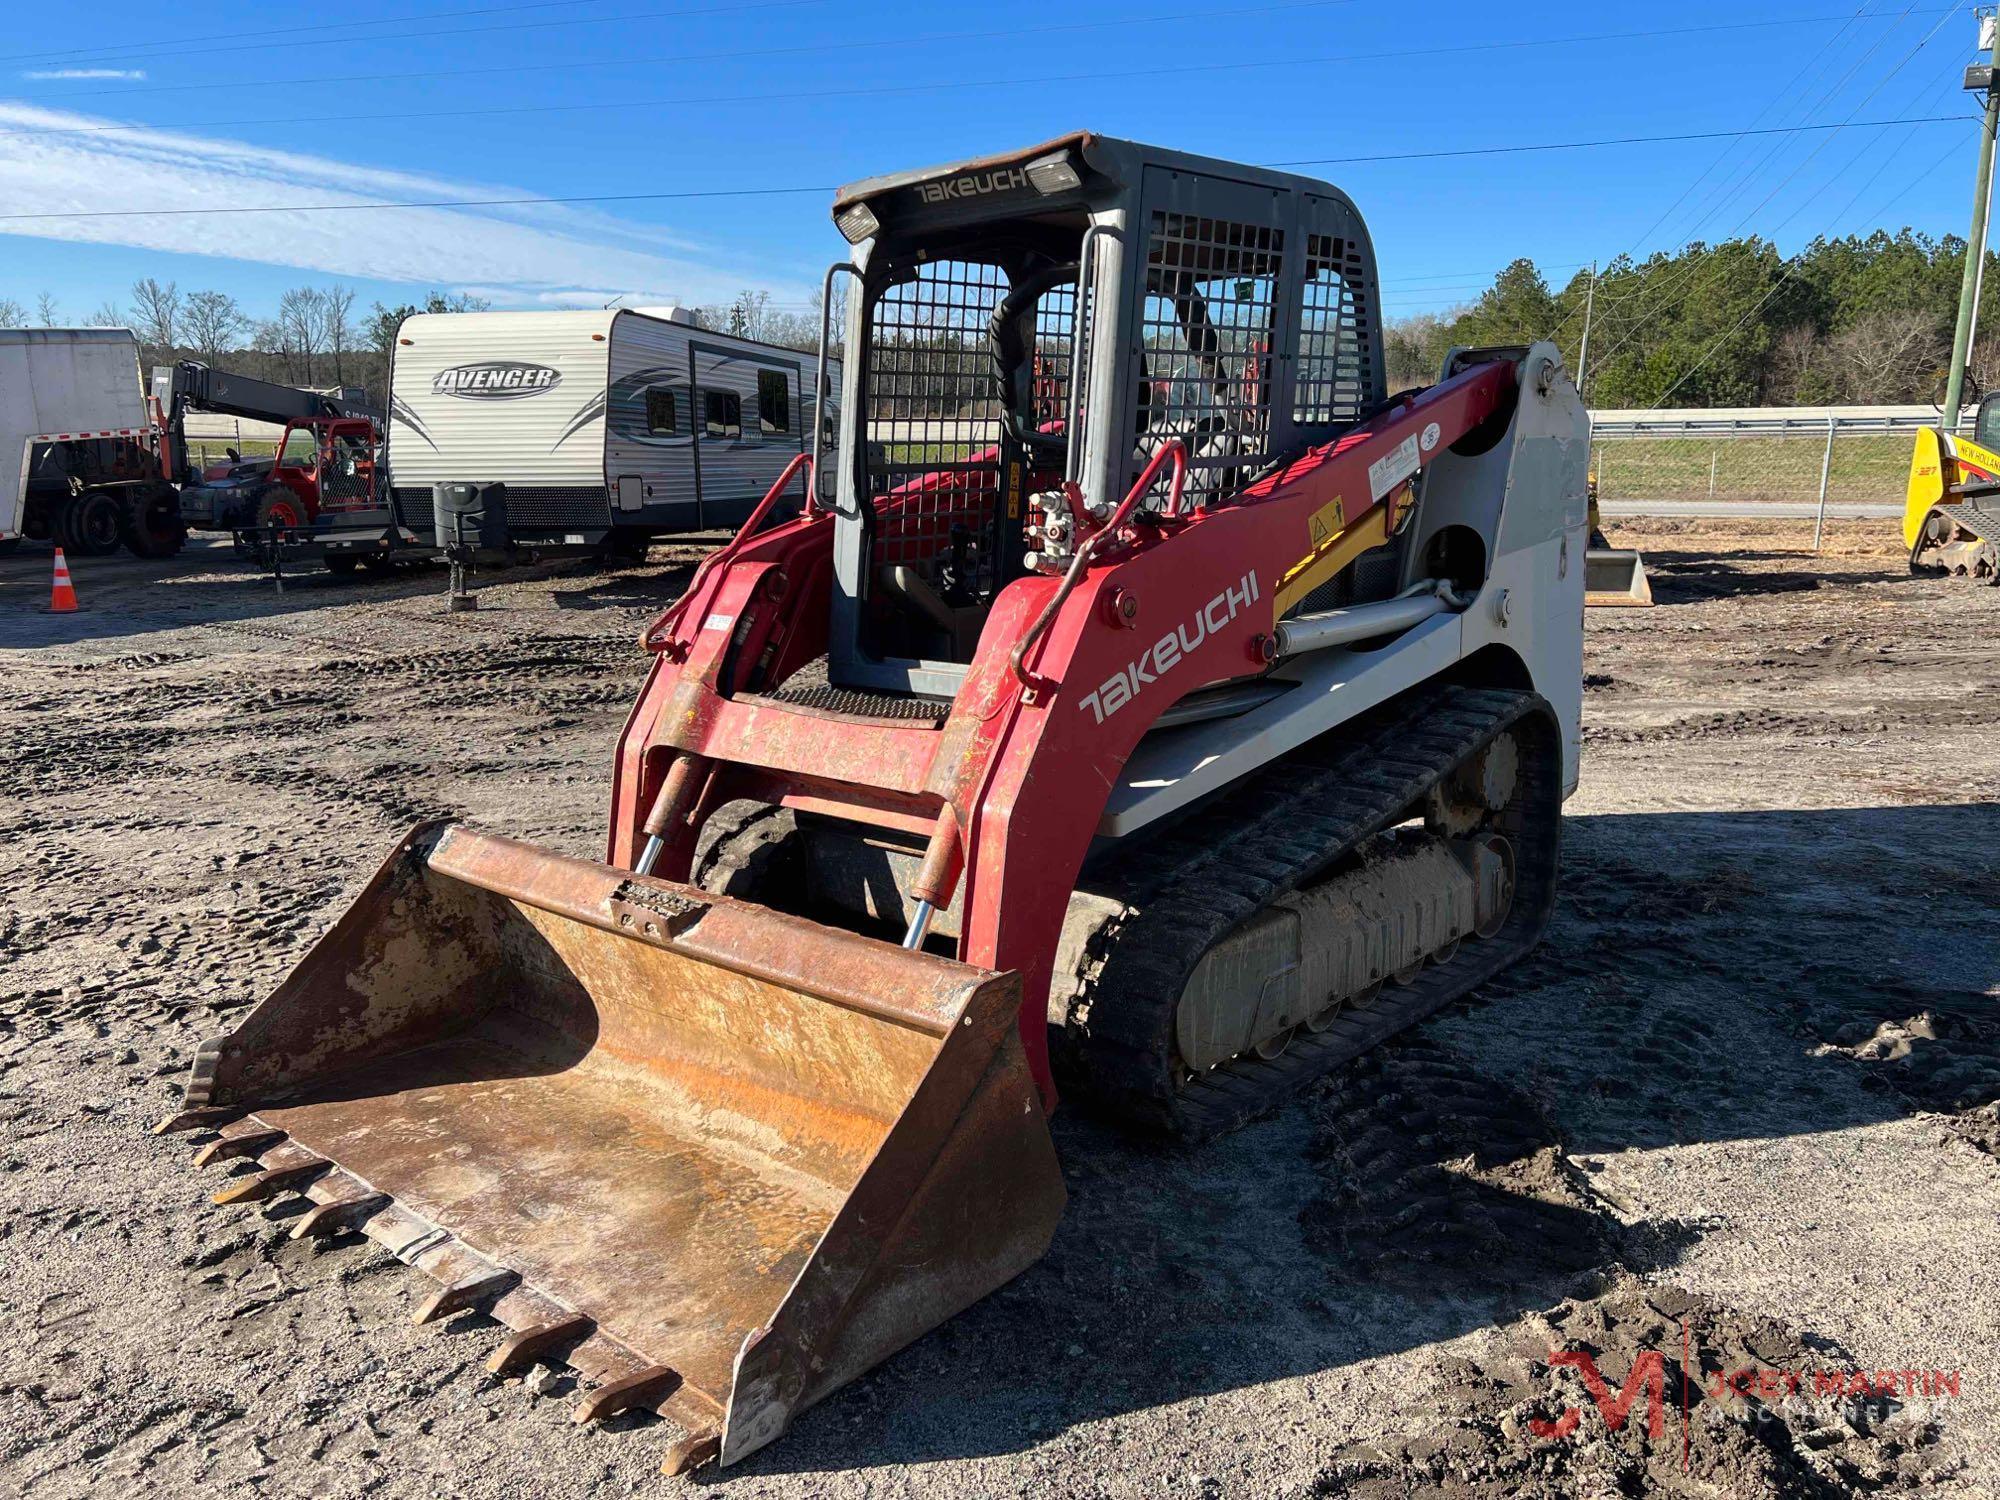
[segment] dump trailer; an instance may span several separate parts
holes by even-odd
[[[2000,392],[1980,401],[1970,438],[1938,425],[1918,430],[1907,485],[1903,534],[1912,573],[1940,573],[2000,583]]]
[[[1061,1092],[1145,1131],[1194,1141],[1233,1128],[1490,978],[1536,943],[1554,902],[1561,805],[1578,778],[1588,421],[1555,345],[1453,350],[1434,386],[1386,398],[1376,260],[1354,204],[1328,183],[1080,132],[1009,154],[858,182],[833,204],[852,256],[828,269],[828,307],[847,290],[838,442],[796,458],[642,639],[653,665],[618,745],[605,861],[577,860],[456,824],[417,827],[275,993],[199,1054],[175,1128],[208,1132],[197,1159],[240,1163],[222,1201],[304,1194],[296,1235],[361,1230],[433,1278],[420,1319],[477,1307],[508,1328],[488,1367],[566,1360],[585,1377],[579,1421],[644,1406],[683,1428],[667,1466],[736,1461],[778,1437],[808,1406],[1036,1262],[1065,1204],[1046,1118]],[[765,524],[802,475],[811,503],[794,519]]]
[[[105,555],[123,546],[140,557],[164,557],[177,552],[186,538],[174,491],[163,469],[160,431],[148,412],[139,378],[138,343],[129,329],[0,329],[0,551],[12,551],[23,539],[48,540],[79,556]]]

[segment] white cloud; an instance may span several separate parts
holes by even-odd
[[[112,218],[0,219],[0,233],[233,258],[346,277],[480,291],[502,305],[594,305],[621,293],[639,302],[725,302],[744,286],[770,291],[774,301],[804,302],[813,288],[785,273],[770,273],[670,227],[632,222],[586,208],[547,205],[458,209],[220,214],[128,213],[132,210],[538,197],[521,187],[451,180],[165,130],[53,133],[116,122],[0,100],[0,204],[62,212],[128,211]]]
[[[145,69],[88,68],[60,68],[23,71],[20,76],[30,80],[116,80],[139,81],[149,77]]]

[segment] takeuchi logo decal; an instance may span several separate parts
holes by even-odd
[[[560,371],[547,366],[517,361],[490,361],[447,368],[434,377],[432,388],[434,394],[481,400],[516,399],[536,395],[553,389],[561,383]]]

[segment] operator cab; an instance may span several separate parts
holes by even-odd
[[[1373,248],[1353,203],[1328,184],[1079,132],[1017,153],[866,180],[839,193],[834,216],[854,255],[828,272],[829,299],[841,273],[859,283],[846,305],[843,410],[857,414],[820,472],[821,497],[838,516],[829,676],[836,687],[949,699],[956,691],[997,593],[1029,570],[1060,570],[1073,536],[1063,518],[1063,482],[1075,482],[1095,515],[1107,514],[1164,442],[1178,437],[1189,455],[1184,505],[1212,504],[1237,491],[1277,458],[1338,434],[1384,400]]]

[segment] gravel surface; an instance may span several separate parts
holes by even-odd
[[[1196,1154],[1139,1144],[1072,1112],[1054,1122],[1072,1201],[1050,1256],[1026,1276],[805,1416],[785,1440],[704,1484],[742,1496],[1032,1494],[1707,1495],[2000,1492],[2000,952],[1992,901],[2000,836],[2000,591],[1907,577],[1889,526],[1840,521],[1815,560],[1808,523],[1659,521],[1613,530],[1647,552],[1661,608],[1590,614],[1583,787],[1568,809],[1564,896],[1547,942],[1505,978],[1272,1117]],[[47,552],[26,548],[0,570],[0,1329],[0,1493],[573,1496],[680,1489],[656,1471],[672,1429],[642,1415],[579,1429],[565,1373],[496,1382],[481,1367],[501,1331],[478,1317],[411,1326],[425,1280],[364,1241],[319,1250],[287,1238],[282,1207],[213,1207],[187,1137],[155,1138],[197,1044],[277,983],[415,819],[445,814],[591,858],[601,854],[612,744],[646,667],[636,634],[688,576],[687,552],[612,573],[554,564],[483,580],[478,614],[446,616],[440,575],[272,587],[223,553],[75,563],[83,614],[46,615]],[[1613,1399],[1635,1371],[1633,1410],[1611,1431],[1573,1352],[1588,1351]]]

